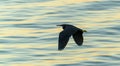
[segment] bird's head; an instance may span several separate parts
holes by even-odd
[[[62,26],[63,30],[64,29],[68,26],[72,26],[68,24],[62,24],[60,25],[56,25],[58,26]]]

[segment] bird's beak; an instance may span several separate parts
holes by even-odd
[[[55,25],[58,26],[63,26],[61,25]]]
[[[83,30],[83,32],[88,32],[85,30]]]

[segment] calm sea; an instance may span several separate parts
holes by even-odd
[[[120,0],[0,0],[0,66],[120,66]],[[58,24],[71,24],[88,31],[87,33],[84,33],[84,41],[83,46],[77,46],[73,40],[71,38],[67,46],[63,51],[59,51],[57,50],[58,42],[58,36],[60,31],[62,31],[62,27],[57,27]]]

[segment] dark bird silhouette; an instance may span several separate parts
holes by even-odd
[[[72,36],[75,42],[78,46],[81,46],[83,42],[83,34],[82,36],[83,32],[88,32],[85,30],[83,30],[72,25],[67,24],[63,24],[61,25],[56,25],[58,26],[62,26],[63,30],[63,31],[60,32],[59,37],[58,46],[58,50],[63,50],[66,46],[68,42],[70,37]]]

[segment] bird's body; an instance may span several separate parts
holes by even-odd
[[[59,25],[57,26],[62,26],[63,30],[63,31],[60,32],[59,37],[58,46],[58,50],[63,50],[67,44],[69,40],[70,37],[73,36],[75,42],[78,46],[82,45],[83,41],[83,36],[82,35],[84,31],[83,30],[76,27],[72,25],[66,24],[61,24],[63,25]]]

